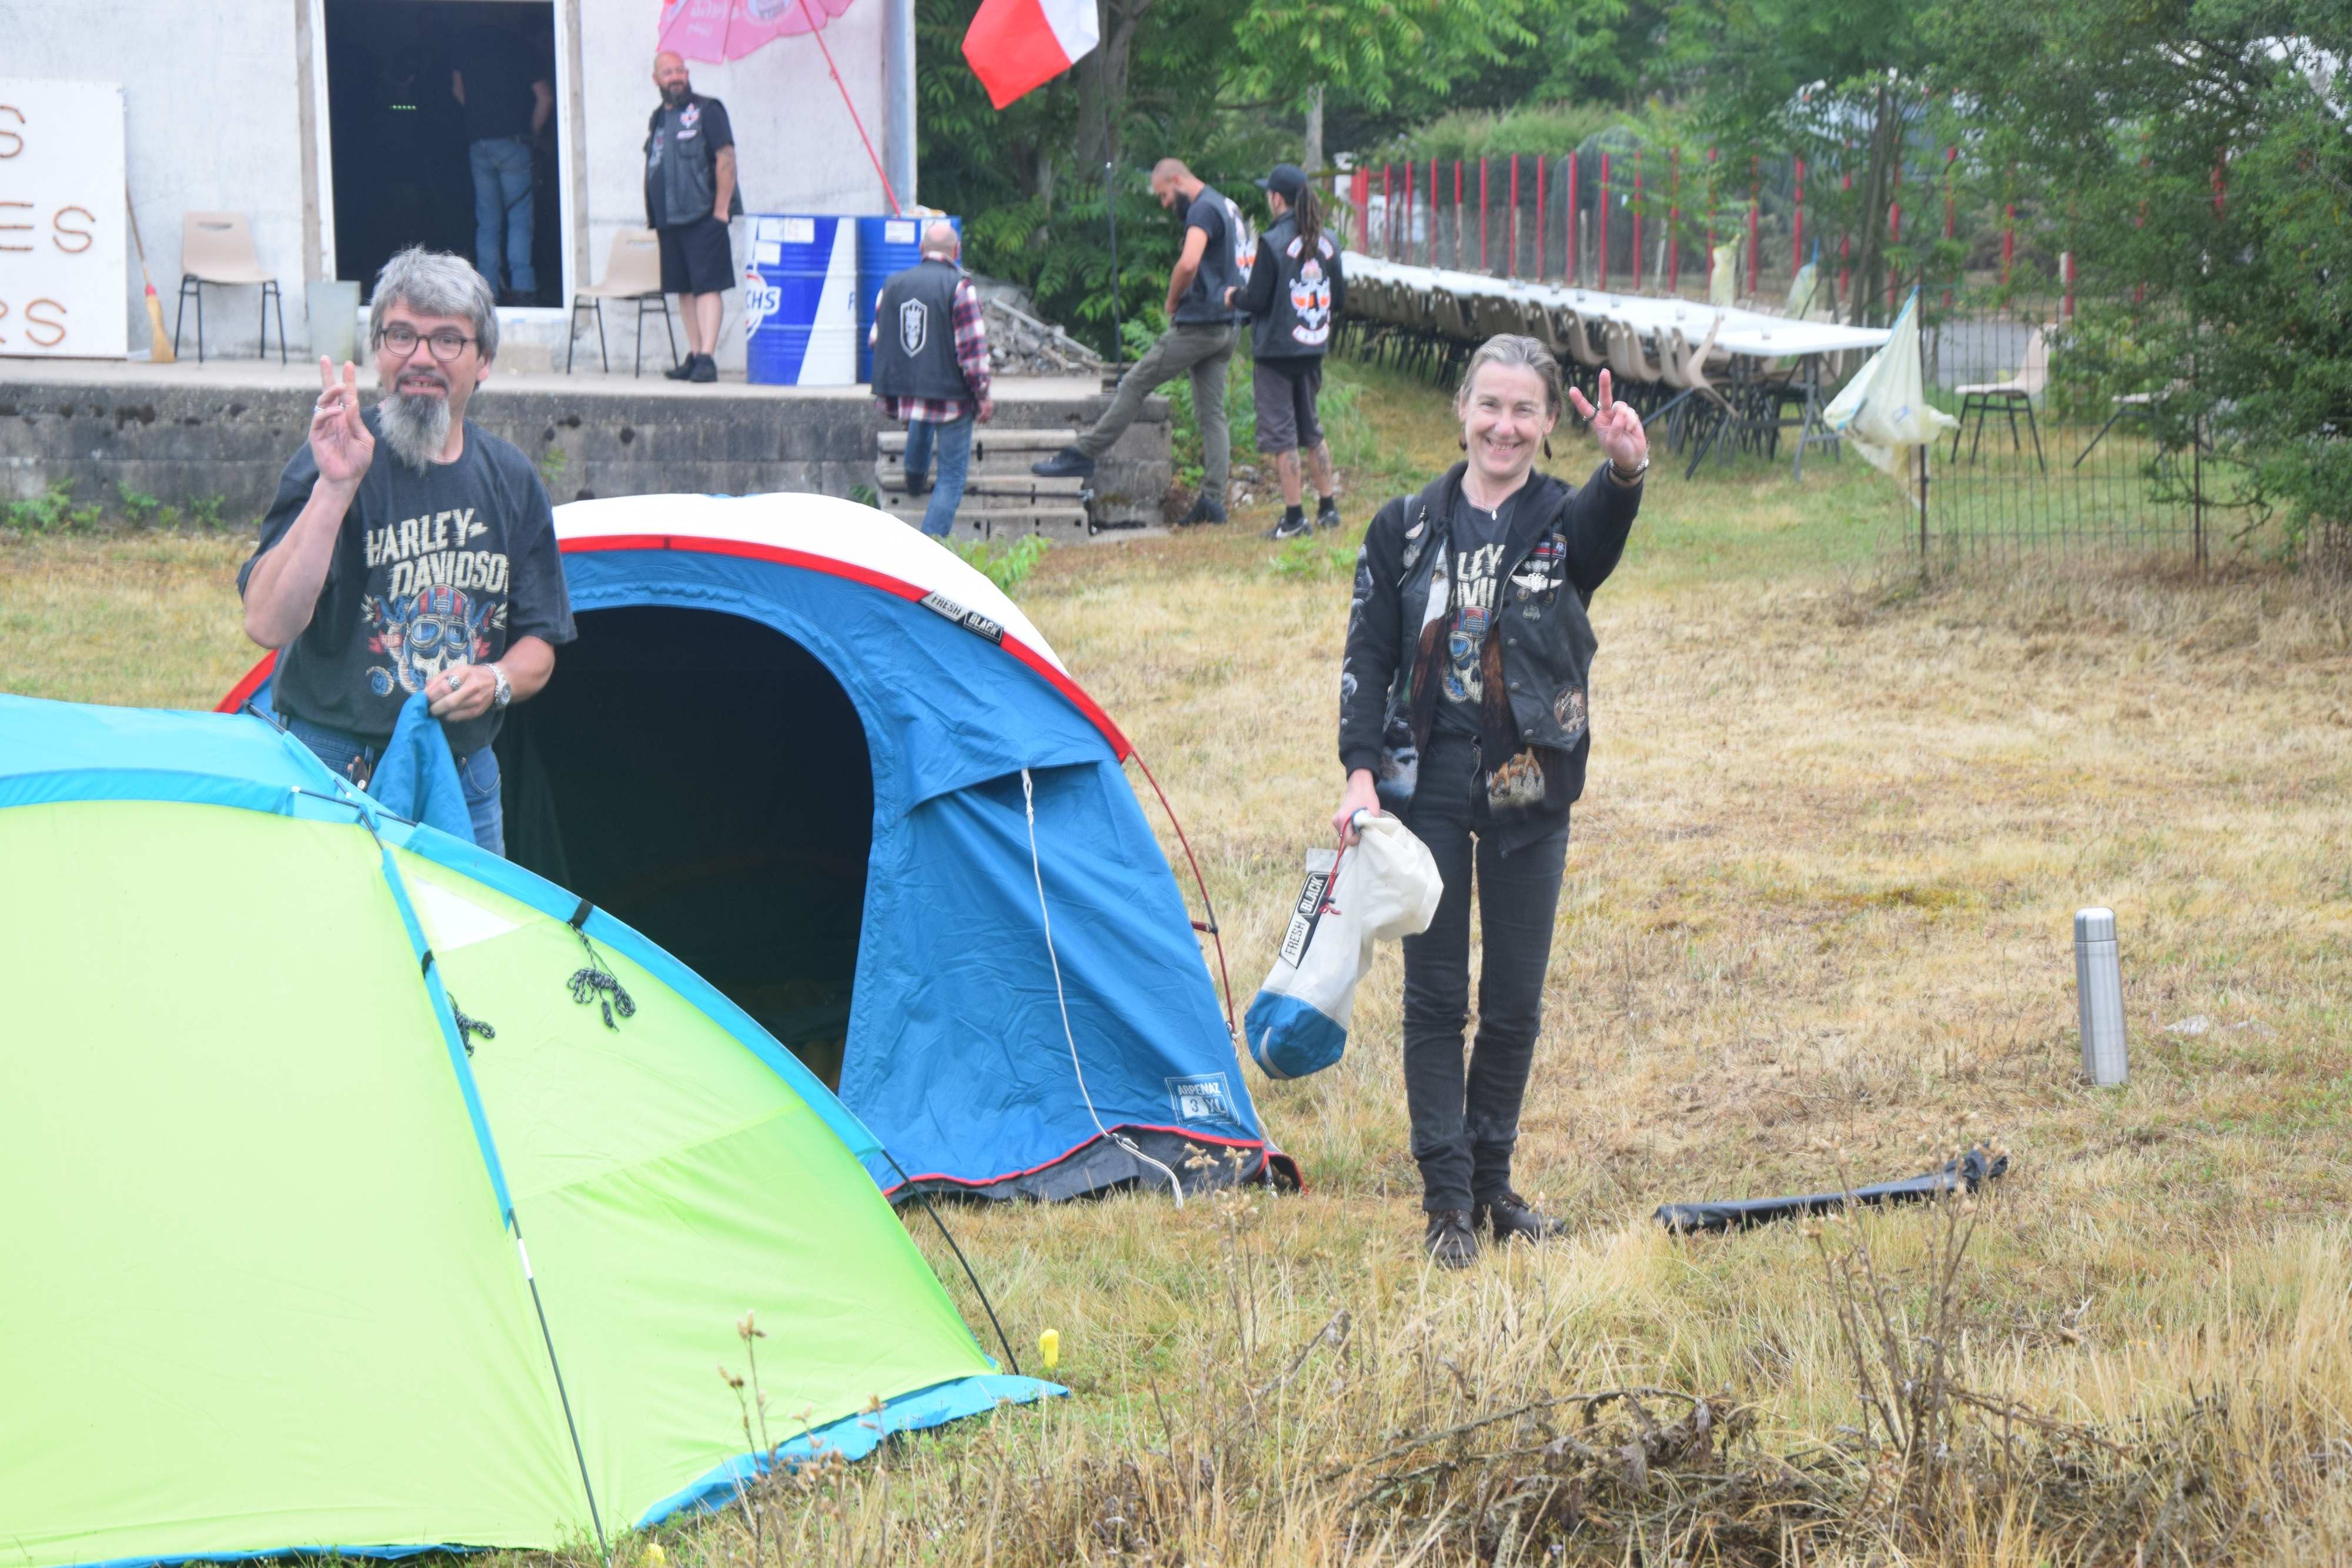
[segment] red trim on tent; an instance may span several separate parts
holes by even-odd
[[[856,581],[918,603],[930,591],[906,580],[824,555],[738,540],[662,534],[627,534],[585,537],[562,541],[563,553],[638,549],[677,549],[767,560]],[[1132,745],[1110,717],[1079,685],[1045,655],[1007,632],[1001,642],[1003,650],[1055,685],[1105,737],[1122,763],[1134,752]],[[216,706],[215,712],[236,712],[274,670],[275,652],[266,654]]]
[[[1257,1151],[1267,1165],[1278,1163],[1301,1191],[1306,1190],[1306,1182],[1295,1161],[1265,1139],[1240,1139],[1213,1136],[1191,1129],[1147,1124],[1120,1124],[1111,1131],[1135,1131],[1166,1133],[1196,1143]],[[946,1182],[963,1188],[980,1189],[1043,1172],[1066,1161],[1092,1145],[1107,1141],[1104,1134],[1084,1139],[1063,1154],[1028,1168],[983,1178],[964,1178],[940,1172],[906,1176],[901,1182],[882,1188],[887,1197],[919,1182]]]

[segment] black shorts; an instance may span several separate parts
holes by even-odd
[[[684,225],[665,226],[657,230],[660,254],[660,280],[663,292],[684,295],[720,294],[736,286],[729,226],[714,216],[704,216]]]
[[[1316,410],[1323,361],[1318,356],[1286,360],[1261,360],[1255,362],[1253,379],[1256,451],[1271,455],[1316,448],[1325,439]]]

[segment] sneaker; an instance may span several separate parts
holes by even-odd
[[[1075,446],[1067,446],[1048,458],[1033,464],[1031,472],[1038,476],[1051,478],[1092,476],[1096,468],[1096,460]]]
[[[1318,508],[1315,519],[1316,527],[1327,529],[1336,529],[1341,526],[1341,517],[1334,500],[1327,497],[1322,500]]]
[[[1315,529],[1302,515],[1296,517],[1286,517],[1262,535],[1265,538],[1278,540],[1311,537]]]
[[[1425,1252],[1441,1267],[1455,1270],[1470,1267],[1475,1261],[1479,1246],[1469,1210],[1449,1210],[1433,1211],[1429,1215],[1423,1243]]]
[[[690,355],[662,373],[666,379],[679,382],[689,381],[699,360],[699,355]]]
[[[910,497],[920,497],[929,493],[934,486],[930,475],[908,473],[905,477],[906,493]]]
[[[697,383],[713,383],[719,380],[714,357],[708,355],[700,355],[694,358],[688,380]]]
[[[1498,1244],[1517,1238],[1538,1242],[1566,1236],[1570,1228],[1563,1222],[1552,1218],[1533,1208],[1521,1196],[1507,1190],[1489,1203],[1478,1205],[1472,1217],[1473,1227],[1488,1231]]]
[[[1195,499],[1188,512],[1178,520],[1177,527],[1192,527],[1205,524],[1223,525],[1228,520],[1224,508],[1202,496]]]

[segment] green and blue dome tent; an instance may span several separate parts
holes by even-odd
[[[1263,1134],[1184,895],[1123,769],[1135,749],[1007,596],[960,559],[883,513],[836,497],[781,494],[748,497],[651,496],[571,503],[554,513],[580,639],[563,649],[547,691],[509,712],[499,743],[509,855],[646,932],[800,1053],[889,1151],[868,1168],[894,1197],[928,1188],[995,1197],[1067,1198],[1129,1184],[1164,1193],[1297,1173]],[[265,663],[222,706],[267,699]]]
[[[721,1362],[745,1371],[738,1318],[755,1312],[772,1439],[793,1455],[863,1455],[887,1435],[1059,1391],[995,1371],[862,1165],[880,1145],[805,1068],[709,984],[625,924],[523,869],[383,811],[262,718],[112,709],[0,696],[0,1243],[13,1282],[0,1296],[0,1560],[36,1568],[324,1550],[391,1556],[435,1546],[554,1548],[725,1499],[753,1466]]]

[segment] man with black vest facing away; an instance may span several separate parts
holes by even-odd
[[[873,388],[884,417],[908,423],[905,473],[909,496],[930,493],[921,529],[932,538],[948,538],[966,485],[974,422],[992,418],[990,361],[982,310],[976,290],[959,265],[960,238],[952,224],[937,220],[924,229],[919,264],[888,278],[879,295],[871,336],[874,348]]]
[[[1284,517],[1266,537],[1284,539],[1312,534],[1302,509],[1301,454],[1305,453],[1319,499],[1316,525],[1338,528],[1333,466],[1317,412],[1322,364],[1345,293],[1338,247],[1323,228],[1318,197],[1300,168],[1285,162],[1260,183],[1276,222],[1262,237],[1246,283],[1227,297],[1252,319],[1256,450],[1274,457],[1286,507]]]
[[[1203,481],[1199,495],[1179,526],[1223,522],[1230,468],[1230,435],[1225,405],[1225,377],[1236,341],[1238,316],[1226,301],[1229,290],[1245,283],[1257,247],[1236,205],[1192,173],[1182,162],[1170,157],[1154,165],[1151,192],[1170,212],[1181,214],[1185,226],[1182,249],[1171,271],[1166,306],[1171,327],[1121,380],[1109,409],[1069,446],[1032,467],[1040,476],[1091,476],[1099,458],[1137,417],[1148,394],[1180,374],[1189,374],[1202,444]]]
[[[649,120],[646,146],[645,194],[647,223],[659,235],[661,289],[678,295],[689,347],[688,361],[666,373],[671,379],[710,383],[718,379],[714,357],[722,315],[722,294],[735,284],[729,222],[745,211],[737,185],[736,154],[728,113],[720,100],[694,93],[684,59],[666,50],[656,57],[653,75],[663,99]]]

